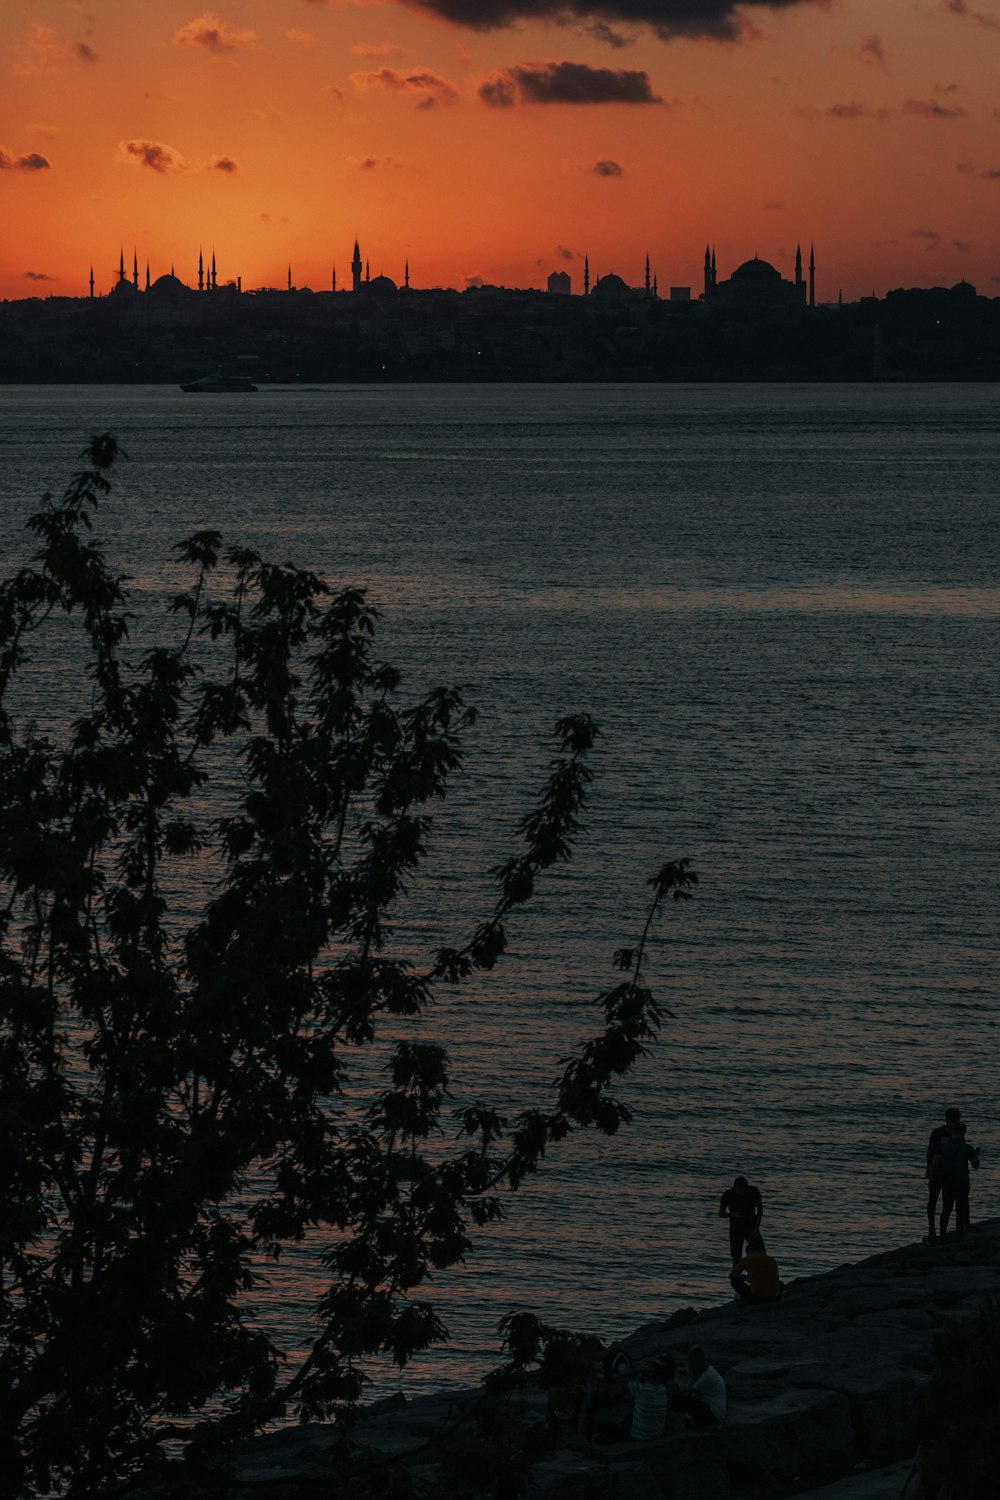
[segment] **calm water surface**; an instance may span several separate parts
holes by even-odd
[[[448,1040],[457,1099],[484,1098],[512,1111],[539,1100],[559,1061],[594,1023],[593,999],[612,979],[611,952],[640,933],[648,878],[664,859],[689,855],[702,878],[696,902],[669,910],[657,930],[647,977],[674,1014],[654,1055],[627,1088],[637,1118],[618,1139],[573,1141],[512,1204],[508,1223],[480,1239],[469,1269],[439,1286],[454,1342],[414,1368],[408,1386],[471,1382],[501,1313],[519,1306],[609,1336],[726,1292],[727,1242],[714,1205],[740,1170],[762,1186],[767,1237],[787,1280],[921,1234],[924,1138],[947,1104],[960,1103],[985,1162],[973,1188],[973,1215],[1000,1213],[997,1041],[998,718],[1000,393],[997,387],[332,387],[198,400],[166,388],[0,388],[0,554],[6,566],[26,553],[20,525],[44,489],[61,489],[87,434],[110,428],[132,456],[116,483],[110,550],[151,608],[178,579],[162,564],[171,543],[202,526],[369,590],[385,612],[383,648],[417,690],[437,680],[461,683],[481,711],[462,780],[441,819],[436,860],[399,941],[421,952],[461,937],[490,899],[483,871],[512,848],[512,827],[544,773],[547,730],[562,711],[589,710],[603,727],[588,833],[575,864],[546,883],[540,902],[513,927],[510,960],[491,982],[445,998],[422,1032]],[[275,1278],[260,1315],[295,1347],[305,1339],[310,1295],[294,1255]]]

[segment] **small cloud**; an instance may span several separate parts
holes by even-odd
[[[331,84],[324,89],[324,93],[338,102],[342,102],[345,96],[343,90],[335,85]]]
[[[908,232],[911,239],[916,239],[925,241],[928,249],[933,249],[939,244],[941,236],[938,232],[925,229],[915,229]]]
[[[29,29],[27,40],[28,53],[24,59],[14,64],[13,71],[16,75],[27,77],[59,72],[65,64],[78,60],[94,62],[98,57],[86,43],[79,42],[71,46],[64,45],[52,27],[36,22]]]
[[[260,221],[267,225],[277,224],[278,225],[283,225],[290,222],[287,216],[273,216],[266,212],[262,212],[259,216]]]
[[[512,67],[496,72],[479,87],[479,95],[483,102],[493,107],[511,108],[514,104],[561,104],[582,105],[605,104],[661,104],[663,100],[653,92],[648,74],[643,70],[620,70],[591,67],[587,64],[549,61]]]
[[[482,275],[475,274],[464,277],[464,282],[466,289],[479,288],[488,284]]]
[[[953,247],[961,253],[971,253],[973,247],[970,242],[955,239],[951,242]]]
[[[884,70],[888,68],[887,57],[880,35],[873,33],[862,39],[858,46],[858,55],[861,60],[879,67]]]
[[[207,165],[207,169],[222,172],[228,175],[236,173],[238,169],[236,161],[227,155],[211,157]]]
[[[966,0],[944,0],[943,7],[944,11],[988,29],[1000,29],[1000,18],[977,10],[967,5]]]
[[[951,95],[959,91],[960,85],[956,82],[951,82],[946,84],[935,83],[934,88],[935,93],[946,95]]]
[[[23,273],[25,278],[35,282],[52,282],[55,278],[45,273],[33,271],[30,270]]]
[[[49,169],[50,164],[47,158],[37,152],[15,155],[0,146],[0,170],[36,171]]]
[[[1000,167],[980,168],[972,161],[962,161],[956,164],[957,171],[961,174],[987,181],[995,181],[1000,180]]]
[[[778,211],[784,209],[784,204],[779,201],[766,201],[762,204],[762,208],[767,211]]]
[[[612,159],[600,159],[590,168],[593,174],[606,178],[619,178],[624,176],[624,170],[618,162]]]
[[[236,31],[210,11],[206,11],[202,15],[178,30],[173,39],[176,46],[183,48],[201,48],[217,55],[223,53],[254,48],[257,34],[253,31]]]
[[[381,88],[391,92],[416,94],[420,96],[418,108],[427,109],[437,104],[447,104],[455,102],[460,96],[459,91],[454,85],[431,69],[421,67],[403,71],[386,66],[371,72],[350,74],[351,81],[358,89]]]
[[[586,24],[585,30],[597,40],[606,44],[617,50],[636,45],[636,36],[617,31],[606,21],[602,19],[593,19]]]
[[[406,166],[390,155],[384,155],[378,156],[373,155],[362,158],[351,157],[347,160],[360,171],[366,173],[392,171],[417,171],[417,169]]]
[[[29,128],[29,133],[41,139],[48,140],[55,139],[59,133],[58,128],[51,125],[43,124],[32,124]]]
[[[285,31],[286,39],[296,44],[307,45],[311,44],[313,40],[313,34],[308,32],[299,30],[295,28],[290,28]]]
[[[183,170],[186,164],[180,152],[165,143],[143,140],[119,141],[118,150],[122,158],[161,175]]]
[[[856,101],[836,103],[827,107],[825,113],[830,117],[836,119],[856,119],[860,118],[877,119],[883,121],[890,117],[891,111],[883,107],[875,108]]]
[[[962,107],[949,108],[935,101],[912,99],[905,102],[902,107],[903,113],[924,118],[943,119],[952,119],[965,116],[968,112]]]
[[[563,246],[557,246],[555,254],[560,258],[569,261],[579,258],[579,253]]]

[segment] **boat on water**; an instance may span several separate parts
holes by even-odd
[[[225,375],[218,373],[204,376],[197,380],[179,385],[181,390],[188,393],[230,393],[253,392],[258,389],[249,377],[236,375]]]

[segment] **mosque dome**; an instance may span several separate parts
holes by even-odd
[[[963,278],[950,289],[952,293],[968,298],[974,298],[978,295],[975,287]]]
[[[365,284],[367,290],[376,294],[383,293],[381,294],[395,293],[398,289],[396,283],[390,278],[384,275],[378,275]]]
[[[127,278],[124,278],[117,281],[111,288],[109,295],[125,300],[130,296],[134,296],[138,295],[138,290],[134,285],[132,281]]]
[[[740,265],[732,274],[732,279],[737,281],[763,283],[780,281],[781,277],[779,272],[774,266],[758,257],[754,257]]]
[[[629,287],[623,279],[614,273],[608,273],[597,280],[592,291],[591,295],[620,297],[629,294]]]
[[[190,289],[173,274],[164,274],[157,278],[150,288],[150,292],[156,296],[171,295],[175,296],[188,293]]]

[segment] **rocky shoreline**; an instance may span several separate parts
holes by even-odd
[[[681,1365],[688,1346],[700,1343],[729,1386],[731,1403],[725,1424],[706,1432],[682,1432],[647,1443],[628,1443],[592,1448],[570,1431],[532,1472],[531,1497],[582,1495],[646,1500],[744,1500],[802,1494],[843,1479],[825,1494],[875,1497],[900,1490],[899,1465],[917,1446],[920,1396],[932,1376],[936,1340],[955,1319],[974,1319],[988,1297],[1000,1297],[1000,1223],[999,1219],[976,1224],[961,1242],[910,1245],[789,1284],[779,1304],[750,1307],[737,1299],[700,1312],[685,1308],[622,1341],[636,1364],[669,1349]],[[221,1479],[234,1497],[289,1497],[331,1478],[332,1429],[317,1424],[267,1434],[227,1460]],[[385,1457],[422,1450],[418,1463],[431,1484],[436,1436],[452,1428],[477,1397],[477,1392],[382,1400],[369,1410],[356,1435],[366,1448]],[[529,1419],[545,1420],[545,1394],[529,1386],[514,1397]],[[885,1489],[859,1478],[846,1483],[846,1476],[885,1469]]]

